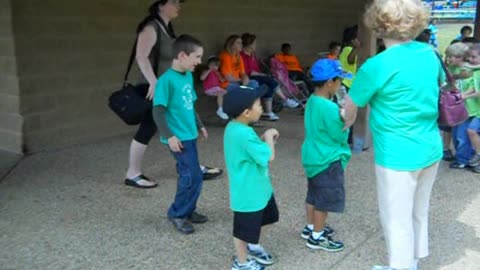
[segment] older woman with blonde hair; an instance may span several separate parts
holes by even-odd
[[[426,27],[429,14],[420,0],[375,0],[367,9],[365,16],[365,23],[378,37],[383,39],[387,50],[365,62],[358,72],[346,99],[345,112],[346,129],[355,121],[357,107],[371,106],[370,126],[373,134],[375,153],[375,166],[380,217],[389,256],[389,266],[375,266],[374,269],[417,269],[419,259],[427,257],[429,253],[428,242],[428,218],[429,202],[439,163],[442,157],[442,142],[437,124],[439,92],[439,79],[444,77],[440,61],[430,45],[412,40]]]

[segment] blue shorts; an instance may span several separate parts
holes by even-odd
[[[478,133],[480,133],[480,118],[478,117],[474,117],[476,118],[473,118],[468,127],[469,130],[473,130],[477,132]]]

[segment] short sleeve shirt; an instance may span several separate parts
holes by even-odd
[[[184,141],[196,139],[198,135],[194,105],[197,98],[193,85],[193,78],[191,72],[181,73],[169,68],[158,80],[156,86],[153,102],[153,106],[164,106],[166,109],[166,115],[167,125],[171,131],[180,141]],[[160,138],[162,143],[166,144],[168,138],[164,138]]]
[[[343,130],[345,124],[341,118],[338,105],[331,101],[323,97],[312,95],[307,101],[304,119],[305,129],[305,138],[302,147],[302,163],[308,178],[312,178],[321,172],[327,169],[331,163],[340,160],[344,168],[346,167],[351,155],[351,152],[348,143],[349,130]]]
[[[297,57],[296,55],[290,54],[289,55],[281,53],[279,53],[275,55],[275,58],[281,62],[286,66],[288,71],[303,71],[303,70]]]
[[[404,171],[413,171],[427,167],[442,159],[442,143],[437,123],[438,115],[439,85],[438,83],[443,74],[440,62],[430,45],[413,41],[391,47],[374,57],[366,61],[359,70],[350,90],[349,94],[356,105],[362,107],[370,103],[371,108],[370,122],[374,143],[376,164],[389,169]]]
[[[242,74],[246,74],[245,71],[245,67],[242,59],[240,55],[236,56],[231,54],[226,51],[224,51],[220,54],[219,58],[220,62],[220,70],[221,74],[225,77],[228,75],[232,76],[236,79],[240,80]],[[222,88],[227,88],[227,87],[229,83],[230,82],[226,81],[222,83]]]
[[[469,78],[463,80],[462,89],[463,92],[471,90],[480,91],[480,69],[477,69],[473,71],[473,76]],[[465,100],[465,105],[468,112],[470,116],[479,117],[480,117],[480,97],[474,97],[466,99]]]
[[[246,74],[250,76],[251,75],[253,71],[260,73],[261,72],[258,63],[258,61],[255,55],[254,54],[248,55],[244,52],[243,51],[240,53],[245,67],[245,70]]]
[[[265,208],[273,193],[273,189],[269,175],[269,162],[272,152],[268,144],[262,141],[251,127],[238,121],[232,120],[226,127],[224,135],[224,151],[226,166],[229,178],[230,204],[232,210],[238,212],[254,212]]]

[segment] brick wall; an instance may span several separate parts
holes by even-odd
[[[11,9],[10,0],[0,0],[0,149],[18,153],[22,153],[22,118],[19,112],[19,93],[17,73],[12,25]]]
[[[136,25],[143,16],[150,1],[106,0],[73,1],[51,0],[12,1],[13,18],[21,99],[21,113],[24,117],[24,141],[28,152],[91,140],[131,131],[110,112],[106,105],[107,96],[120,85],[126,62],[133,42]],[[205,43],[207,56],[220,50],[226,37],[233,33],[252,32],[258,35],[258,50],[261,56],[277,52],[281,43],[289,41],[305,66],[311,65],[319,51],[324,51],[331,40],[339,40],[344,27],[356,23],[363,9],[364,1],[272,0],[225,0],[219,1],[197,0],[187,2],[183,7],[180,18],[175,21],[176,33],[192,33]]]

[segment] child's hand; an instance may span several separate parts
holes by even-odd
[[[270,129],[269,129],[263,134],[262,139],[266,141],[270,140],[271,141],[275,143],[279,136],[279,133],[276,129],[272,128]]]
[[[206,141],[208,138],[208,133],[205,127],[201,128],[200,131],[201,131],[204,138]]]
[[[182,151],[183,147],[182,143],[181,142],[176,136],[173,136],[168,139],[168,143],[169,147],[172,152],[177,152],[177,153]]]

